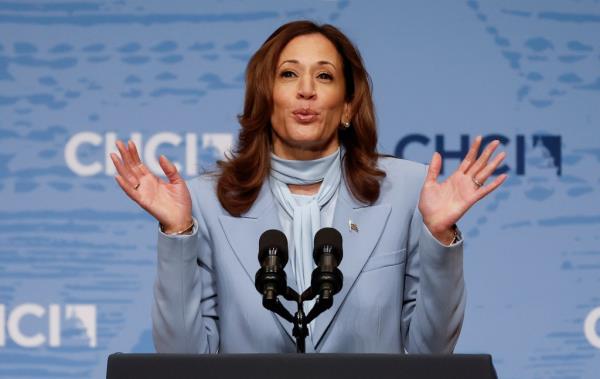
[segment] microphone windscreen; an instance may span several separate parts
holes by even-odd
[[[334,228],[328,228],[321,228],[315,235],[314,242],[314,246],[315,252],[321,250],[324,245],[328,245],[334,247],[332,252],[337,258],[338,262],[341,261],[343,254],[342,241],[342,237],[339,231]]]
[[[287,262],[288,258],[288,244],[287,239],[284,233],[278,230],[274,229],[270,229],[262,233],[259,239],[259,261],[262,254],[266,255],[269,249],[275,248],[282,259],[284,266]]]

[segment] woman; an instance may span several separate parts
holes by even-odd
[[[291,324],[264,309],[252,280],[259,266],[256,256],[259,235],[267,229],[283,229],[289,241],[290,263],[286,267],[288,285],[300,292],[310,285],[312,238],[319,228],[332,225],[342,233],[345,253],[340,268],[345,276],[342,291],[334,297],[334,306],[311,323],[306,352],[381,352],[438,353],[451,352],[457,340],[463,318],[465,302],[462,266],[462,242],[455,224],[472,205],[499,186],[507,176],[499,176],[489,184],[483,185],[502,161],[504,152],[489,160],[499,143],[495,140],[477,157],[482,138],[477,138],[459,168],[442,183],[436,182],[442,159],[436,152],[429,167],[412,162],[380,156],[376,151],[376,127],[369,79],[359,54],[347,37],[334,27],[299,20],[279,27],[252,57],[247,68],[245,105],[240,118],[241,129],[235,152],[214,175],[204,175],[185,183],[172,163],[163,156],[158,160],[169,182],[152,175],[140,160],[134,143],[117,143],[121,157],[111,156],[118,172],[116,179],[125,193],[159,221],[158,266],[153,313],[153,336],[158,352],[294,352]],[[294,304],[283,302],[290,311]]]

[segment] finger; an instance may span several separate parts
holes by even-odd
[[[117,140],[116,145],[120,153],[122,163],[125,168],[127,175],[123,176],[127,179],[130,180],[134,185],[140,181],[140,177],[144,174],[140,170],[135,167],[138,166],[134,163],[129,151],[125,145],[121,140]]]
[[[117,149],[118,149],[122,159],[123,163],[128,169],[132,168],[134,164],[127,148],[121,140],[117,140],[116,143]]]
[[[134,164],[138,165],[142,164],[137,148],[135,144],[132,140],[128,140],[128,149],[131,157]]]
[[[131,184],[122,177],[120,175],[116,175],[115,178],[118,184],[127,195],[134,201],[138,203],[139,203],[139,197],[140,195]]]
[[[438,176],[441,169],[441,164],[442,164],[440,155],[438,152],[434,152],[429,166],[428,169],[426,177],[426,182],[436,182]]]
[[[123,178],[132,186],[139,184],[139,179],[126,167],[115,153],[111,153],[110,156],[117,171],[119,175]]]
[[[184,182],[177,170],[174,164],[169,161],[163,154],[159,158],[159,164],[168,179],[170,183],[174,184]]]
[[[490,157],[498,146],[499,144],[499,140],[495,140],[488,144],[481,155],[473,165],[468,169],[466,173],[473,175],[477,174],[487,163]]]
[[[507,178],[508,176],[507,174],[503,174],[496,177],[494,181],[489,184],[482,187],[477,191],[475,192],[476,200],[477,201],[481,200],[483,198],[500,186]]]
[[[491,176],[500,164],[504,159],[507,153],[504,152],[500,152],[495,158],[478,173],[474,177],[478,182],[483,183]]]
[[[476,160],[480,145],[482,140],[482,136],[477,136],[474,141],[469,150],[467,154],[461,163],[459,169],[461,172],[466,173]]]
[[[139,155],[136,144],[132,140],[128,140],[127,147],[131,160],[132,164],[131,169],[139,179],[140,177],[151,172],[147,168],[142,162]]]

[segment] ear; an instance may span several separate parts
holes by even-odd
[[[352,118],[352,108],[351,103],[344,103],[344,108],[342,116],[342,122],[350,122]]]

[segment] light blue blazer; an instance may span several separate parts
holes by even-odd
[[[465,306],[462,241],[448,247],[439,243],[423,224],[417,205],[427,166],[409,161],[391,158],[381,158],[378,166],[388,174],[382,183],[380,197],[374,205],[366,206],[353,198],[346,185],[341,185],[335,209],[333,225],[343,236],[344,257],[339,267],[344,274],[343,289],[334,298],[334,306],[315,319],[311,335],[306,339],[307,352],[450,353],[456,345],[463,319]],[[240,217],[232,217],[221,206],[215,194],[216,178],[206,175],[191,180],[187,183],[191,193],[196,224],[193,234],[188,236],[168,236],[158,232],[158,265],[152,314],[154,343],[158,352],[187,353],[296,352],[291,323],[263,308],[261,296],[254,287],[254,276],[259,267],[257,256],[259,236],[267,229],[281,229],[275,200],[266,182],[250,210]],[[280,299],[292,314],[296,311],[295,304]],[[288,285],[295,289],[294,275],[287,271]],[[358,231],[349,229],[349,219],[358,226]]]

